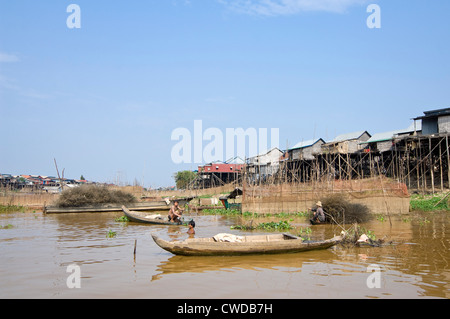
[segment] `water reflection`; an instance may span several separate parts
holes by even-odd
[[[242,256],[221,256],[205,257],[201,256],[197,257],[177,256],[172,256],[159,264],[157,270],[159,273],[151,278],[156,281],[165,275],[177,273],[201,273],[215,271],[236,271],[244,269],[252,270],[267,269],[289,268],[293,271],[298,271],[301,269],[303,262],[311,262],[319,257],[330,260],[336,256],[331,249],[314,253],[306,252],[299,254],[260,255]]]

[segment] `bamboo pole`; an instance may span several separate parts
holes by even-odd
[[[63,190],[63,185],[59,172],[56,160],[54,157],[54,162],[56,169],[57,173],[60,183],[61,190]]]
[[[417,178],[417,188],[419,191],[420,187],[420,169],[418,163],[416,164]],[[418,143],[416,143],[416,149],[415,147],[416,155],[416,161],[419,162],[419,156],[418,147]]]
[[[433,195],[435,193],[434,176],[434,166],[432,153],[431,148],[431,137],[429,137],[429,147],[430,165],[430,171],[432,187],[432,191]]]
[[[379,175],[382,189],[383,193],[383,196],[385,203],[388,216],[391,228],[392,228],[392,223],[390,213],[388,202],[387,203],[385,189],[383,183],[382,176],[381,174]],[[378,168],[379,170],[379,167]]]
[[[446,137],[446,144],[447,160],[448,182],[448,188],[450,188],[450,154],[449,149],[448,134]]]
[[[442,155],[441,144],[442,140],[439,140],[439,158],[440,174],[440,180],[441,192],[445,191],[444,190],[443,181],[443,176],[442,159]]]

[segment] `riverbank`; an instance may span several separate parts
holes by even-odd
[[[45,206],[52,206],[58,199],[61,194],[37,193],[4,192],[0,194],[0,212],[4,212],[9,206],[12,209],[43,210]],[[431,194],[413,194],[410,196],[402,196],[401,201],[402,213],[421,211],[427,212],[434,211],[450,211],[450,193],[448,190],[443,192]],[[140,187],[114,187],[125,191],[133,195],[141,202],[175,196],[180,197],[190,195],[194,195],[200,197],[218,198],[221,194],[225,194],[234,190],[235,185],[227,185],[217,188],[188,191],[172,191],[168,192],[150,191],[145,191]],[[304,211],[314,203],[317,191],[313,193],[309,190],[303,194],[309,194],[311,198],[304,198],[300,201],[296,200],[297,204],[292,207],[291,201],[285,201],[281,198],[276,198],[280,210],[276,213],[296,213]],[[390,197],[382,196],[376,196],[373,198],[359,198],[358,192],[351,192],[352,200],[369,206],[372,210],[373,215],[381,213],[376,207],[372,208],[371,203],[376,201],[381,207],[386,206],[386,200]],[[399,201],[395,198],[391,198],[388,204],[391,213],[396,214],[397,208]],[[247,199],[247,205],[243,207],[243,212],[257,212],[252,210],[252,202]],[[293,208],[292,212],[283,208]]]

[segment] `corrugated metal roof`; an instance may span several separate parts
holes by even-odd
[[[414,119],[416,120],[431,118],[435,118],[437,117],[450,115],[450,108],[445,108],[441,109],[428,111],[424,111],[424,116],[421,116]]]
[[[243,164],[246,162],[243,159],[238,156],[236,156],[226,161],[225,164]]]
[[[391,140],[398,135],[403,134],[411,133],[415,131],[421,131],[422,129],[422,123],[418,121],[417,123],[416,121],[416,126],[414,130],[414,123],[411,124],[408,128],[404,129],[391,131],[380,133],[374,134],[368,141],[360,143],[360,144],[364,144],[378,142],[386,141]]]
[[[312,146],[313,145],[322,140],[324,142],[322,138],[318,138],[320,139],[312,140],[302,141],[293,146],[290,150],[303,148]]]
[[[360,143],[360,144],[364,144],[378,142],[387,141],[393,139],[395,135],[397,135],[403,130],[395,130],[397,131],[392,131],[374,134],[368,141]]]
[[[340,135],[336,137],[331,141],[327,143],[335,143],[344,141],[357,139],[367,131],[357,131],[359,132],[348,133]]]

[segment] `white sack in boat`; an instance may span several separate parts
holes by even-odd
[[[214,236],[213,237],[215,241],[220,242],[242,242],[244,241],[244,237],[231,234],[223,233],[221,233]]]
[[[154,215],[149,215],[145,216],[145,218],[150,219],[161,219],[161,215],[159,214],[152,214]]]

